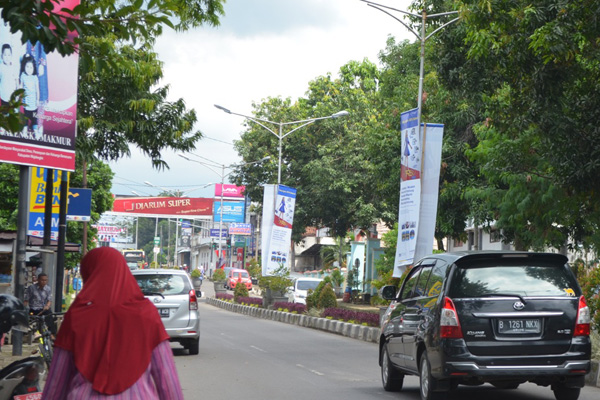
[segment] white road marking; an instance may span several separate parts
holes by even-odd
[[[258,347],[251,345],[250,347],[261,352],[265,353],[266,351]]]
[[[304,366],[300,364],[296,364],[296,366],[302,369],[304,369],[316,375],[320,376],[324,376],[325,374],[318,371],[309,369]]]

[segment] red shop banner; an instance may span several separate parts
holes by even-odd
[[[213,198],[207,198],[169,197],[139,197],[135,198],[115,198],[112,211],[118,213],[155,215],[160,216],[176,215],[195,216],[211,216],[213,207]]]

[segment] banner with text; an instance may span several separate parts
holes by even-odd
[[[186,216],[203,217],[210,219],[212,214],[213,202],[213,198],[197,198],[175,197],[130,197],[126,198],[114,198],[112,213],[121,214],[156,217],[164,217],[173,216],[177,217]]]
[[[29,168],[30,176],[30,186],[28,228],[28,235],[38,237],[44,237],[45,206],[46,192],[46,183],[48,180],[48,169],[35,167],[37,168]],[[62,171],[53,170],[52,181],[52,193],[51,240],[58,240],[59,209],[60,207],[60,188],[62,180]]]
[[[439,187],[439,178],[441,159],[441,146],[443,135],[443,125],[437,124],[421,124],[421,129],[417,133],[417,108],[401,114],[402,154],[400,196],[397,245],[393,276],[400,277],[407,267],[432,252],[437,211],[437,203]]]
[[[0,41],[2,45],[2,62],[0,62],[0,100],[2,104],[7,104],[15,90],[22,88],[25,92],[23,100],[24,105],[17,110],[24,116],[26,121],[20,132],[14,134],[0,128],[0,162],[52,168],[71,171],[75,170],[75,147],[78,71],[78,52],[63,57],[57,52],[47,53],[40,43],[21,42],[22,32],[11,33],[11,26],[0,18]],[[54,12],[60,16],[62,8],[73,9],[79,4],[79,0],[63,0],[54,5]],[[75,37],[77,32],[71,32],[71,38]]]
[[[244,198],[245,186],[239,186],[231,184],[215,184],[215,197],[216,199],[221,197],[221,194],[225,198]]]
[[[418,127],[418,109],[412,109],[401,114],[401,171],[398,228],[398,234],[393,277],[399,277],[408,265],[413,263],[416,240],[418,229],[421,186],[421,158],[422,154],[421,137]]]
[[[263,270],[263,275],[270,275],[282,265],[289,269],[292,230],[295,206],[296,194],[296,189],[282,185],[278,185],[275,201],[275,206],[270,237],[269,238],[268,249],[267,253],[263,253],[263,261],[266,257],[266,270]]]

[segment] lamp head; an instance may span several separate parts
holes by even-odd
[[[222,106],[215,104],[214,105],[216,108],[221,110],[229,114],[231,114],[231,111],[228,109]]]
[[[333,118],[337,118],[344,117],[349,115],[349,112],[345,110],[342,110],[330,116]]]

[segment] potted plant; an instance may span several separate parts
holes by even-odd
[[[340,269],[336,268],[332,271],[330,276],[333,284],[334,291],[336,295],[336,297],[341,297],[342,295],[342,285],[344,281],[344,277]]]
[[[293,285],[293,280],[289,276],[289,271],[282,263],[275,271],[271,275],[259,277],[259,286],[263,294],[263,306],[267,307],[278,301],[284,302],[287,301],[287,295],[288,289]]]
[[[212,280],[214,285],[215,296],[218,293],[222,293],[226,292],[225,285],[224,287],[226,278],[225,273],[223,269],[217,269],[213,272],[212,276]]]
[[[201,270],[197,268],[191,272],[192,283],[196,292],[199,293],[202,284],[203,278]]]

